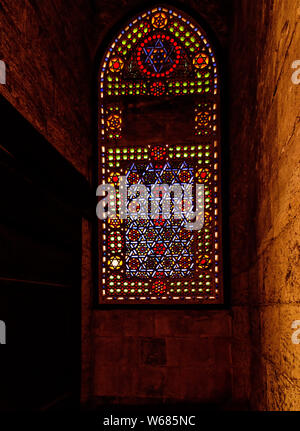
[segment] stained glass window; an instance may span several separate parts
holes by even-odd
[[[116,191],[113,215],[98,221],[98,296],[100,304],[219,304],[223,302],[222,278],[220,168],[220,119],[218,67],[213,48],[202,28],[190,17],[180,11],[163,6],[145,11],[128,22],[111,43],[103,58],[99,72],[98,184],[111,184]],[[195,209],[195,204],[183,204],[186,211],[181,218],[174,215],[176,206],[182,204],[183,198],[165,188],[178,185],[191,188],[193,199],[197,198],[196,185],[202,185],[204,219],[200,229],[187,229],[190,212]],[[121,181],[125,181],[125,212],[134,204],[137,216],[120,217],[120,209],[124,207],[124,196],[121,192]],[[161,202],[165,202],[170,210],[170,218],[160,212],[152,215],[151,210],[154,200],[159,203],[156,209],[161,209]],[[149,194],[143,195],[138,186],[142,185]],[[137,186],[133,194],[128,192],[130,186]]]

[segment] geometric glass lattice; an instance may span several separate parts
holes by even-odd
[[[157,6],[134,17],[125,25],[110,43],[101,62],[98,81],[98,150],[97,183],[112,185],[116,194],[116,214],[98,222],[98,275],[97,296],[99,304],[223,304],[220,172],[220,108],[218,67],[213,48],[204,31],[197,22],[179,10],[163,6]],[[161,117],[159,98],[171,106],[173,100],[181,100],[192,108],[188,117],[177,114],[162,127],[174,138],[151,138],[158,135],[155,115]],[[203,192],[203,222],[200,229],[187,230],[187,223],[191,218],[197,202],[198,185]],[[183,202],[182,197],[170,192],[170,188],[177,185],[192,189],[193,203]],[[141,137],[128,128],[128,110],[136,116],[136,128],[143,131]],[[164,202],[170,210],[170,217],[166,217],[160,212],[154,216],[151,211],[156,200],[160,211]],[[134,206],[139,216],[121,217],[121,210],[124,206],[127,212]],[[153,106],[152,120],[145,120],[142,106]],[[181,218],[177,218],[175,208],[184,205],[185,213]],[[181,137],[176,138],[172,129],[179,131]],[[139,187],[144,187],[146,194],[142,194]],[[158,187],[153,195],[152,190],[153,185]],[[127,185],[122,189],[123,179]]]
[[[179,220],[158,218],[153,220],[134,220],[126,221],[125,241],[126,243],[126,275],[130,277],[138,277],[152,279],[168,277],[173,278],[181,278],[186,277],[191,274],[195,265],[193,247],[193,233],[185,229],[186,218]],[[193,168],[188,168],[187,162],[183,162],[174,167],[171,163],[167,163],[161,167],[157,168],[151,163],[139,170],[138,165],[132,164],[128,170],[127,178],[134,173],[139,174],[139,182],[146,185],[150,189],[151,185],[156,184],[166,184],[167,179],[170,185],[180,183],[182,179],[186,179],[186,183],[193,184]],[[161,198],[171,200],[170,195],[163,191]],[[185,172],[186,178],[183,177]]]

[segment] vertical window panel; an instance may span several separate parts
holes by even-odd
[[[116,187],[117,199],[117,217],[99,221],[98,238],[98,296],[100,304],[223,304],[221,238],[220,154],[220,113],[218,68],[213,50],[205,33],[194,20],[178,10],[161,7],[156,7],[133,18],[120,32],[111,43],[106,52],[99,71],[98,138],[98,184],[108,183]],[[204,224],[200,230],[186,230],[187,215],[179,219],[174,216],[174,209],[179,198],[164,189],[178,184],[182,187],[191,185],[196,203],[196,184],[204,186]],[[119,216],[121,201],[120,178],[126,178],[127,190],[129,186],[144,185],[150,196],[153,184],[163,187],[157,197],[171,209],[171,218],[151,217],[151,209],[156,196],[144,197],[137,191],[133,198],[139,198],[140,218],[128,217],[124,219]]]

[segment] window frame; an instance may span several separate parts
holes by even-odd
[[[222,302],[196,302],[177,303],[173,300],[164,303],[152,302],[147,303],[139,301],[135,302],[121,303],[117,301],[110,303],[103,303],[99,301],[99,263],[100,253],[98,237],[99,233],[99,222],[97,219],[93,225],[93,269],[94,286],[93,293],[93,306],[97,309],[210,309],[227,309],[230,307],[229,282],[229,265],[230,261],[229,248],[229,228],[228,205],[229,190],[228,186],[229,168],[229,151],[224,152],[224,147],[228,148],[228,131],[227,133],[228,122],[227,111],[225,107],[228,103],[227,84],[227,80],[224,63],[225,59],[219,43],[215,35],[199,15],[193,10],[189,10],[185,7],[165,4],[152,5],[134,10],[126,16],[109,31],[101,45],[96,56],[96,66],[94,79],[96,91],[93,93],[95,110],[94,123],[95,138],[94,153],[96,162],[94,166],[94,191],[98,185],[99,163],[98,164],[99,144],[98,118],[100,97],[98,97],[99,85],[99,72],[105,53],[116,35],[136,16],[156,7],[174,8],[177,12],[182,12],[187,17],[191,17],[199,26],[204,32],[213,48],[216,59],[218,74],[218,107],[217,105],[219,130],[217,136],[219,153],[218,160],[219,165],[218,172],[219,217],[220,247],[220,252],[222,260],[221,270],[219,275],[222,292]]]

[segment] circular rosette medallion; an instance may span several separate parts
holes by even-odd
[[[109,175],[108,180],[108,182],[114,184],[114,185],[118,185],[119,181],[120,173],[114,172],[113,172]]]
[[[163,77],[173,72],[180,60],[181,54],[180,46],[177,43],[172,37],[164,34],[155,34],[150,36],[143,41],[138,48],[137,53],[137,62],[142,72],[148,76],[155,77]]]
[[[151,23],[152,21],[152,25],[156,28],[164,28],[166,25],[168,21],[167,15],[164,13],[156,13],[152,18]]]
[[[115,269],[120,269],[123,264],[122,258],[120,256],[116,256],[112,258],[108,261],[109,268],[114,270]]]
[[[207,67],[209,63],[209,56],[204,53],[199,53],[194,57],[193,62],[194,66],[198,69],[203,69]]]
[[[154,146],[150,151],[150,155],[152,159],[157,160],[163,160],[166,156],[166,148],[162,146]]]
[[[161,295],[165,293],[167,288],[166,284],[162,281],[157,281],[153,283],[152,288],[152,292],[157,295]]]
[[[209,126],[209,125],[211,121],[211,114],[210,116],[209,112],[200,112],[196,115],[195,120],[195,121],[198,127],[205,127]]]
[[[151,84],[150,91],[152,95],[156,96],[160,96],[164,94],[165,90],[165,85],[161,82],[155,82]]]
[[[120,116],[116,114],[113,114],[108,117],[107,122],[108,127],[112,130],[115,130],[120,128],[122,123],[122,120]]]
[[[211,173],[209,169],[207,168],[201,168],[197,171],[196,176],[197,178],[200,183],[204,183],[208,182],[211,176]]]
[[[205,269],[209,267],[212,261],[209,255],[205,254],[203,255],[202,255],[198,258],[197,262],[200,269]]]
[[[123,69],[124,65],[124,64],[123,60],[119,57],[113,57],[109,62],[109,70],[114,73],[118,73],[119,72]]]

